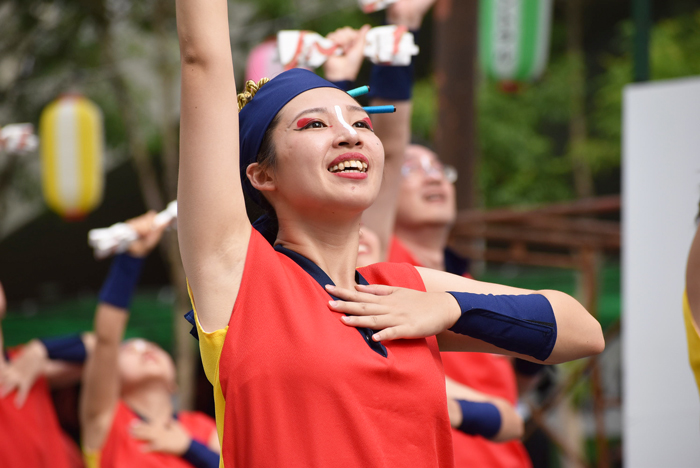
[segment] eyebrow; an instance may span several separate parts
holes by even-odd
[[[367,114],[367,113],[364,108],[359,106],[353,105],[346,105],[346,110],[351,111],[358,111]]]
[[[313,108],[307,109],[302,111],[298,114],[292,119],[292,122],[296,121],[298,118],[304,115],[312,113],[324,113],[328,114],[329,112],[327,108],[321,107],[316,107],[318,108]]]
[[[293,123],[298,120],[301,116],[312,113],[322,113],[329,114],[329,110],[324,107],[315,107],[317,108],[312,108],[304,110],[297,114],[292,120]],[[346,105],[346,110],[351,111],[357,111],[362,112],[366,114],[366,111],[362,107],[354,105]]]

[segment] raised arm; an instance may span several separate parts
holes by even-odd
[[[101,291],[94,322],[94,331],[95,339],[94,350],[87,359],[84,372],[82,391],[80,399],[80,417],[82,433],[82,444],[85,451],[92,452],[100,450],[108,435],[120,393],[120,375],[118,369],[118,360],[119,350],[129,316],[128,311],[130,300],[139,277],[142,260],[158,243],[165,227],[153,227],[154,212],[150,212],[128,222],[139,235],[139,239],[130,245],[129,251],[114,258],[110,271]]]
[[[239,149],[238,110],[229,36],[227,0],[176,0],[177,25],[180,44],[182,85],[181,92],[180,158],[178,188],[178,234],[183,264],[196,301],[199,319],[205,330],[213,331],[227,325],[238,290],[251,229],[246,213],[239,173]]]
[[[387,260],[390,240],[393,233],[397,207],[397,200],[404,154],[411,138],[411,129],[413,70],[413,65],[401,67],[374,65],[370,82],[372,99],[371,105],[394,105],[397,113],[373,115],[372,120],[375,132],[382,142],[385,152],[384,176],[378,197],[371,207],[367,209],[363,215],[363,222],[380,237],[381,256],[382,262]],[[424,15],[436,0],[399,0],[387,9],[387,23],[405,26],[414,32],[419,31]]]

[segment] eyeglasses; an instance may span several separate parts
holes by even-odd
[[[457,170],[452,166],[443,164],[427,156],[424,156],[418,159],[405,162],[401,168],[402,176],[405,177],[409,177],[422,172],[425,176],[434,177],[443,177],[447,182],[452,183],[456,182],[458,175]]]

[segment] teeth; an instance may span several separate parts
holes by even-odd
[[[347,160],[335,165],[328,169],[332,173],[343,171],[348,172],[367,172],[368,164],[362,161],[356,160]]]

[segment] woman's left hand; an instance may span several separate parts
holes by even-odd
[[[380,331],[372,336],[375,341],[421,338],[439,334],[453,325],[461,315],[460,307],[455,299],[447,293],[431,293],[404,288],[380,285],[357,286],[355,291],[333,286],[327,285],[326,290],[343,301],[329,301],[329,306],[332,310],[350,315],[340,318],[347,326],[364,327]]]

